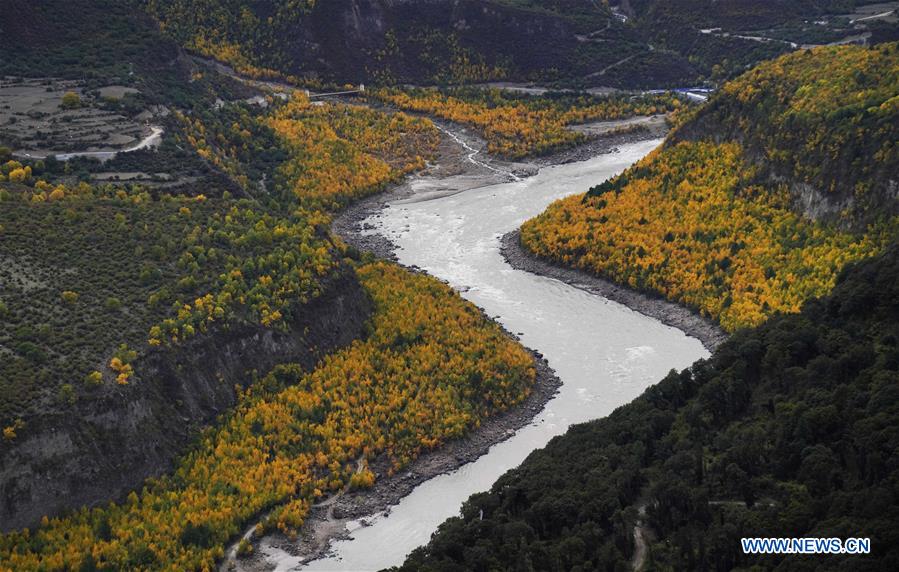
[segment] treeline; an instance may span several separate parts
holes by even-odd
[[[556,571],[631,570],[636,525],[648,544],[643,570],[717,570],[748,569],[809,570],[895,570],[899,563],[899,505],[894,488],[899,470],[893,461],[899,441],[899,249],[895,244],[878,257],[848,266],[830,296],[809,301],[799,314],[777,316],[759,327],[737,333],[708,358],[686,370],[672,373],[633,402],[616,410],[609,417],[573,427],[500,478],[489,491],[471,496],[459,516],[444,522],[427,546],[417,549],[398,570],[417,572],[475,570]],[[743,554],[740,537],[870,537],[870,555],[767,556]]]
[[[766,63],[723,88],[705,108],[680,114],[681,124],[663,147],[617,177],[593,188],[585,195],[565,198],[522,226],[521,243],[536,254],[681,302],[720,322],[729,331],[758,324],[773,313],[797,311],[805,299],[827,293],[842,265],[876,253],[897,234],[897,202],[888,190],[899,164],[893,147],[899,109],[895,106],[896,76],[884,70],[896,66],[896,44],[869,49],[853,47],[815,49]],[[832,221],[808,219],[808,214],[826,218],[829,185],[821,192],[806,188],[839,176],[838,192],[855,198]],[[789,165],[789,178],[776,179],[769,174],[780,165]],[[875,204],[884,206],[874,211],[861,207]]]

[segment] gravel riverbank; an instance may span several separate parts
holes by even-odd
[[[727,338],[727,334],[716,324],[685,307],[658,297],[651,296],[577,269],[562,266],[537,257],[528,251],[520,244],[519,231],[515,230],[501,237],[501,253],[508,264],[513,268],[557,279],[576,287],[622,304],[636,311],[659,320],[665,324],[677,328],[698,339],[711,352]]]

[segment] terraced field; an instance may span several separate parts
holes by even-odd
[[[12,145],[18,156],[41,158],[58,152],[91,151],[117,151],[137,143],[151,132],[148,122],[154,117],[148,110],[130,117],[118,110],[120,103],[134,97],[138,90],[118,86],[109,86],[88,92],[80,82],[73,80],[57,80],[50,78],[5,78],[0,83],[0,140]],[[67,93],[76,94],[79,103],[66,106],[63,101]]]

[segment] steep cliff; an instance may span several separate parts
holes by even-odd
[[[321,356],[361,336],[372,304],[349,268],[327,284],[325,293],[302,308],[287,332],[254,326],[235,327],[195,339],[175,351],[152,351],[134,363],[142,382],[108,389],[90,400],[80,399],[70,411],[29,419],[26,436],[11,443],[0,443],[0,530],[6,531],[36,524],[43,515],[53,515],[85,505],[102,504],[138,487],[147,478],[165,473],[201,429],[235,404],[237,388],[248,384],[257,372],[261,376],[278,363],[293,362],[310,369]]]

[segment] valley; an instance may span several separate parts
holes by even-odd
[[[96,0],[11,1],[0,25],[0,571],[192,570],[515,571],[803,569],[893,569],[896,561],[894,490],[897,414],[896,245],[899,240],[899,89],[896,3],[867,1],[559,0],[386,1]],[[871,538],[871,554],[759,555],[740,547],[744,537]]]
[[[415,464],[395,477],[398,481],[391,489],[344,495],[323,523],[314,518],[306,535],[317,537],[320,530],[328,530],[334,539],[352,537],[335,543],[295,544],[278,537],[261,540],[258,556],[249,562],[236,560],[236,570],[296,569],[321,570],[375,570],[400,563],[410,550],[425,542],[438,523],[455,513],[468,494],[475,493],[569,425],[606,413],[641,392],[647,383],[671,369],[708,354],[701,343],[630,309],[545,278],[510,269],[499,252],[499,237],[555,198],[575,191],[587,180],[609,177],[656,146],[658,139],[615,146],[607,142],[606,152],[586,161],[545,167],[531,177],[495,184],[473,185],[472,178],[490,181],[493,172],[474,162],[437,161],[433,171],[417,175],[384,198],[376,197],[334,223],[344,239],[360,248],[373,245],[383,255],[395,255],[399,262],[447,281],[531,348],[539,352],[563,381],[559,394],[551,397],[542,412],[532,409],[524,429],[511,426],[478,460],[451,450],[444,454],[456,457],[453,464],[430,476]],[[573,359],[577,354],[589,355],[591,346],[606,349],[590,359]],[[388,545],[392,550],[378,550],[378,559],[373,558],[372,547]],[[313,559],[324,551],[333,553],[324,559]],[[439,489],[440,505],[434,503]],[[570,327],[576,321],[583,327]]]

